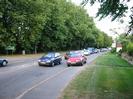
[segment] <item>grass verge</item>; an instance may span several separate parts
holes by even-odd
[[[61,99],[132,99],[133,97],[133,66],[128,63],[115,54],[108,53],[99,57],[89,66],[76,77],[68,86],[64,91],[61,97]]]

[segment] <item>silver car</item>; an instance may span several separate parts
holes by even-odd
[[[0,66],[6,66],[8,63],[9,62],[5,59],[0,59]]]

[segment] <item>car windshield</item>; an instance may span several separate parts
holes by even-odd
[[[84,50],[84,52],[89,52],[86,50]]]
[[[48,54],[42,57],[47,57],[50,58],[55,56],[53,55],[55,54],[52,53]]]
[[[76,57],[83,56],[79,53],[74,53],[69,56],[71,57]]]
[[[70,55],[70,52],[67,52],[66,55]]]
[[[93,50],[95,48],[89,48],[86,50]]]
[[[74,53],[75,52],[68,52],[67,55],[70,55]]]

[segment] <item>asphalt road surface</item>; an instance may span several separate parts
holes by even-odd
[[[58,99],[59,96],[62,91],[66,86],[72,79],[73,77],[83,69],[98,56],[104,53],[97,53],[99,54],[95,54],[87,56],[87,64],[83,66],[75,66],[67,67],[66,61],[64,60],[63,60],[61,65],[57,65],[54,67],[42,67],[38,66],[37,61],[37,60],[39,57],[32,58],[9,59],[9,63],[8,66],[4,67],[0,67],[0,99]]]

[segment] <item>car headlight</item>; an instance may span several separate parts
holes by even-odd
[[[41,60],[38,60],[38,62],[41,62]]]

